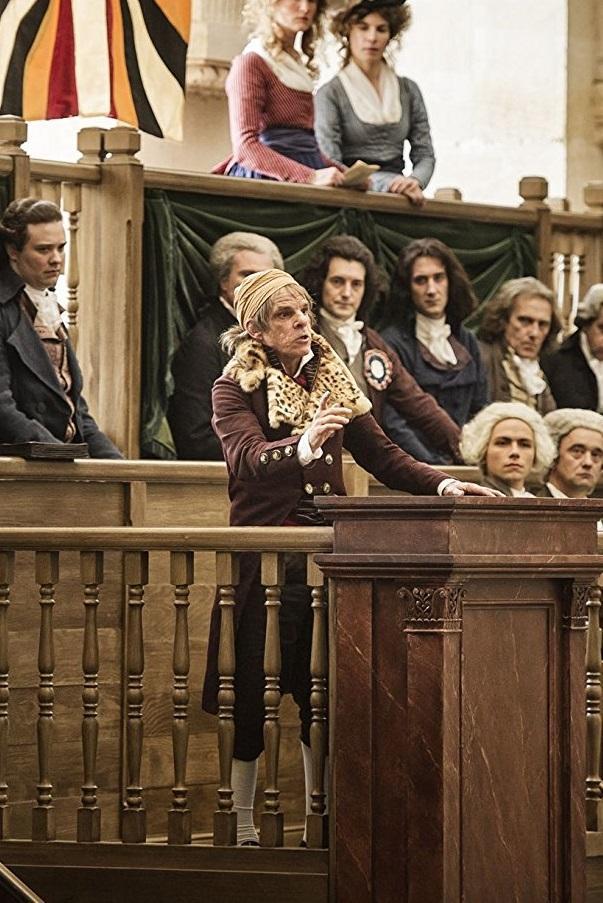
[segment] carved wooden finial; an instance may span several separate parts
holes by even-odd
[[[134,128],[127,126],[119,126],[107,131],[105,137],[105,152],[111,155],[107,162],[116,163],[141,163],[134,155],[140,150],[141,144],[141,137],[139,132]]]
[[[77,137],[77,146],[82,155],[78,162],[83,163],[97,163],[102,162],[105,154],[104,145],[104,136],[108,130],[96,127],[87,127],[80,130]]]
[[[24,155],[27,153],[20,147],[27,139],[27,133],[28,131],[27,122],[20,117],[9,115],[0,116],[0,153],[14,156],[19,155]]]
[[[519,194],[523,199],[523,203],[518,206],[523,208],[541,208],[547,206],[545,202],[548,194],[548,182],[544,177],[538,176],[526,176],[521,179],[519,185]]]
[[[462,201],[463,199],[462,193],[460,189],[452,187],[443,187],[436,190],[434,194],[434,199],[438,201]]]
[[[593,212],[601,212],[603,209],[603,181],[591,181],[585,185],[583,195],[585,203],[588,207],[593,209]]]

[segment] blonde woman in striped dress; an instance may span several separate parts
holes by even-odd
[[[239,56],[234,59],[226,84],[233,154],[212,171],[227,175],[329,186],[339,185],[342,180],[342,167],[336,165],[321,154],[314,133],[313,91],[315,74],[313,60],[315,44],[321,33],[326,0],[248,0],[243,10],[243,17],[254,26],[252,38]],[[296,38],[300,33],[302,38],[297,42],[300,50],[296,50]]]

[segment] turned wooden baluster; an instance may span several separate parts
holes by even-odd
[[[79,272],[78,240],[79,220],[79,215],[81,211],[81,184],[65,182],[62,187],[64,210],[69,214],[69,249],[67,271],[66,275],[68,292],[67,309],[69,335],[72,344],[76,349],[78,341],[78,312],[79,308],[78,293],[80,277]]]
[[[148,582],[148,552],[126,552],[124,556],[125,581],[128,587],[127,610],[126,664],[127,680],[126,700],[127,708],[126,735],[127,761],[127,779],[126,794],[122,816],[122,840],[126,843],[144,843],[146,839],[146,812],[143,805],[141,781],[141,772],[143,737],[143,685],[144,663],[143,624],[144,587]]]
[[[313,621],[311,659],[311,713],[310,742],[312,757],[312,775],[311,814],[307,815],[307,847],[320,848],[326,847],[328,842],[328,818],[326,814],[325,782],[324,780],[327,751],[327,675],[328,663],[327,640],[327,610],[324,586],[324,575],[314,561],[314,557],[309,555],[307,567],[307,581],[312,590],[312,599]]]
[[[99,603],[100,585],[103,581],[103,553],[98,551],[80,553],[80,569],[81,581],[84,586],[84,638],[82,660],[83,681],[82,700],[83,707],[82,730],[83,781],[81,789],[81,805],[78,809],[77,818],[77,842],[99,842],[101,834],[101,810],[98,804],[96,777],[98,737],[98,708],[99,696],[98,681],[99,659],[99,646],[97,620],[97,610]]]
[[[172,737],[174,768],[174,785],[172,789],[172,806],[168,814],[168,844],[189,844],[191,840],[191,812],[189,808],[186,781],[186,770],[189,735],[188,712],[189,699],[188,678],[190,666],[189,633],[188,627],[189,587],[194,581],[194,552],[171,552],[170,557],[171,582],[174,587],[174,602],[175,616],[173,658],[173,714]]]
[[[281,659],[279,613],[281,606],[281,587],[284,582],[284,569],[281,555],[277,553],[263,553],[261,557],[261,582],[265,586],[266,628],[264,661],[265,681],[264,703],[265,711],[264,732],[265,770],[264,808],[261,818],[260,845],[268,847],[278,847],[283,845],[283,814],[280,809],[278,782],[278,772],[280,737],[280,727],[279,714],[281,697],[280,688]]]
[[[52,797],[53,787],[49,777],[52,737],[54,698],[53,676],[54,672],[53,612],[55,587],[59,578],[59,552],[35,552],[35,578],[40,587],[40,626],[38,660],[39,681],[37,734],[39,777],[36,799],[32,814],[32,841],[47,841],[54,840],[56,835],[55,814]]]
[[[8,652],[8,610],[10,602],[10,587],[13,581],[14,569],[14,552],[0,552],[0,840],[8,838],[9,834],[8,817],[8,795],[7,774],[9,731],[9,675]]]
[[[232,771],[232,763],[234,748],[234,712],[235,694],[234,689],[235,655],[234,616],[235,602],[235,588],[239,582],[239,559],[237,554],[219,551],[216,555],[216,581],[219,589],[220,631],[218,659],[219,684],[218,695],[219,718],[218,729],[220,784],[218,791],[218,809],[214,814],[214,845],[221,846],[236,845],[237,815],[233,810]]]
[[[603,827],[603,813],[601,807],[603,798],[600,769],[601,740],[602,736],[601,707],[602,688],[601,677],[601,650],[599,617],[601,609],[601,588],[595,585],[591,588],[586,605],[588,619],[586,665],[586,710],[587,732],[586,759],[586,830],[597,831]]]

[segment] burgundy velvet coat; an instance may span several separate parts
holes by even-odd
[[[291,427],[283,424],[276,430],[269,425],[267,396],[264,382],[257,390],[246,393],[232,377],[222,375],[213,388],[213,427],[222,444],[229,475],[229,494],[231,502],[230,523],[234,526],[259,526],[282,525],[302,498],[331,494],[346,495],[342,467],[342,448],[350,452],[358,464],[391,488],[419,494],[436,494],[438,484],[448,476],[427,464],[417,462],[388,439],[369,412],[358,416],[324,444],[322,457],[303,468],[297,458],[297,445],[300,437],[291,435]],[[236,594],[235,626],[246,604],[263,604],[263,593],[258,580],[259,555],[246,554],[241,557],[240,581]],[[203,706],[206,711],[217,713],[219,621],[219,609],[215,603],[211,620],[207,666],[203,695]]]

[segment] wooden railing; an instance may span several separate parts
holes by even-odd
[[[219,784],[214,841],[219,846],[236,844],[236,817],[233,812],[230,773],[232,758],[235,651],[233,621],[234,593],[238,580],[238,553],[261,552],[261,578],[266,588],[266,780],[260,837],[262,846],[282,847],[284,838],[278,778],[280,727],[280,647],[278,615],[283,578],[282,555],[290,551],[306,555],[313,614],[311,747],[315,766],[312,811],[308,826],[308,846],[324,846],[326,837],[323,775],[326,752],[326,610],[322,575],[313,562],[313,553],[331,550],[333,532],[328,528],[115,529],[1,528],[0,537],[0,839],[10,840],[11,777],[22,787],[37,787],[31,803],[31,840],[73,839],[92,844],[104,839],[101,827],[101,797],[117,792],[121,801],[120,838],[126,843],[145,843],[148,831],[143,774],[145,744],[145,621],[161,614],[144,592],[149,584],[149,554],[155,550],[168,554],[173,606],[171,669],[169,676],[152,663],[155,680],[171,686],[172,757],[173,781],[162,771],[163,763],[153,762],[152,785],[171,784],[171,804],[160,817],[168,844],[190,844],[192,836],[193,809],[186,782],[191,698],[198,699],[199,687],[190,687],[189,594],[195,582],[194,554],[209,551],[216,553],[215,577],[222,616],[219,662]],[[67,598],[61,588],[61,561],[70,551],[79,553],[80,630],[71,629],[71,641],[81,639],[81,801],[73,824],[60,823],[54,788],[64,783],[75,762],[52,755],[55,726],[55,691],[65,679],[61,657],[55,654],[55,621],[65,623],[63,608],[70,608],[73,622],[73,585]],[[104,761],[99,772],[100,755],[107,757],[103,714],[109,703],[100,676],[115,665],[105,657],[101,625],[114,615],[105,611],[104,583],[116,576],[104,572],[104,558],[110,551],[122,551],[126,589],[123,661],[118,655],[118,672],[123,673],[124,781],[120,779],[118,760]],[[36,741],[38,769],[37,780],[26,761],[18,761],[19,747],[11,743],[11,726],[15,721],[12,693],[36,657],[33,647],[15,649],[20,633],[11,628],[11,614],[28,591],[22,577],[15,581],[15,554],[34,551],[34,565],[28,577],[38,586],[39,620],[37,647]],[[62,712],[60,733],[75,732],[75,711],[67,724]],[[34,702],[19,701],[21,709],[30,709]]]

